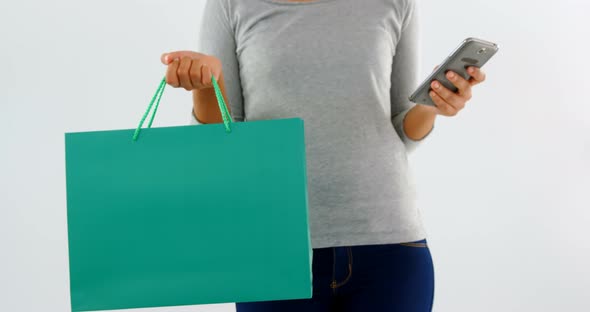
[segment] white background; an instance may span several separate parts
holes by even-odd
[[[474,90],[474,99],[457,118],[438,118],[434,134],[411,157],[436,271],[435,311],[589,311],[590,265],[590,122],[588,36],[584,34],[590,29],[590,3],[580,0],[541,1],[421,0],[420,5],[423,43],[421,77],[425,77],[464,37],[473,36],[497,42],[502,50],[485,68],[489,80]],[[179,49],[194,49],[204,0],[148,1],[1,0],[0,7],[0,311],[69,311],[69,296],[64,165],[64,132],[134,128],[165,70],[158,60],[162,52]],[[188,123],[191,101],[188,91],[167,89],[155,126],[179,125]],[[233,304],[140,310],[145,311],[234,311]]]

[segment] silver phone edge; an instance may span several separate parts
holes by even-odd
[[[499,46],[496,43],[477,38],[473,37],[468,37],[461,42],[449,55],[448,57],[444,59],[440,66],[437,70],[432,72],[427,78],[423,80],[420,87],[415,90],[408,98],[411,102],[416,103],[416,96],[422,92],[426,85],[427,84],[423,84],[424,81],[431,80],[443,70],[444,66],[454,58],[467,44],[471,42],[475,42],[483,44],[488,45],[494,48],[494,54],[499,50]]]

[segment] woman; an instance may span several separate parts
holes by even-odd
[[[174,87],[181,87],[193,93],[193,123],[222,123],[211,82],[211,74],[217,79],[236,121],[299,117],[304,118],[308,176],[310,230],[313,250],[313,295],[312,299],[245,303],[236,303],[237,311],[431,311],[434,294],[434,270],[419,210],[415,205],[414,188],[408,169],[407,154],[423,141],[432,130],[437,115],[455,116],[471,97],[471,86],[484,81],[484,73],[475,68],[470,69],[472,78],[468,81],[450,71],[447,76],[460,90],[454,93],[433,81],[431,96],[438,107],[411,104],[406,98],[416,85],[417,69],[418,20],[415,0],[208,0],[205,7],[198,52],[180,51],[163,54],[162,61],[167,67],[167,83]]]

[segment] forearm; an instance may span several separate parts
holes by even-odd
[[[193,113],[199,122],[204,124],[213,123],[221,123],[223,121],[215,93],[214,87],[205,89],[193,90]],[[225,102],[228,103],[223,76],[222,72],[218,80],[218,84],[222,92]],[[228,104],[228,110],[231,110]]]
[[[434,108],[429,106],[423,105],[416,105],[411,109],[410,109],[404,119],[403,125],[404,131],[409,138],[416,141],[420,140],[426,136],[433,128],[436,117],[436,113]]]

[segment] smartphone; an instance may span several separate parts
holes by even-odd
[[[436,106],[429,95],[431,88],[431,82],[435,80],[439,81],[442,85],[454,92],[459,90],[447,79],[445,75],[447,71],[451,70],[464,78],[468,80],[470,76],[467,72],[467,67],[472,66],[480,68],[499,50],[497,44],[487,41],[475,38],[467,38],[443,61],[439,67],[428,76],[410,96],[409,100],[415,103],[427,105]]]

